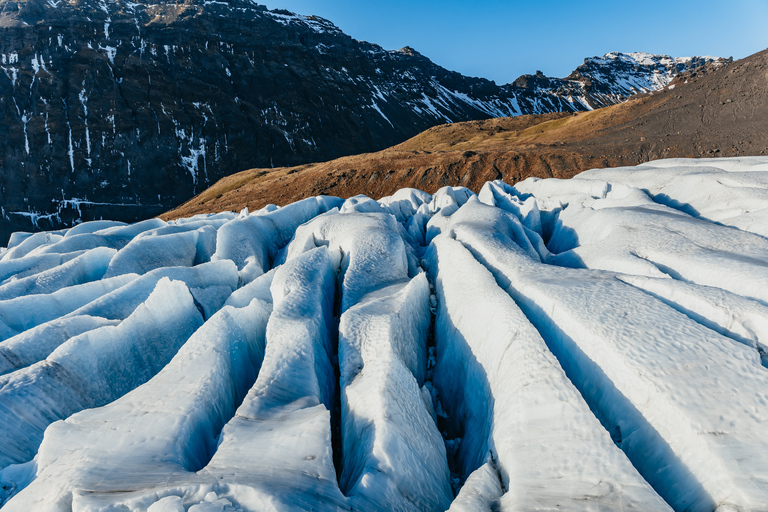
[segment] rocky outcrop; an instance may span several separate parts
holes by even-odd
[[[12,230],[53,229],[100,217],[131,221],[155,215],[189,198],[222,177],[246,168],[294,165],[389,147],[439,123],[543,112],[586,110],[627,97],[602,93],[601,100],[589,98],[589,88],[577,79],[557,80],[551,88],[513,84],[499,86],[488,80],[467,77],[441,68],[410,48],[392,51],[350,38],[327,20],[274,10],[243,0],[191,0],[161,3],[87,0],[0,0],[0,244]]]

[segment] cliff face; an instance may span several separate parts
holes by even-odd
[[[3,0],[0,9],[0,241],[13,230],[53,229],[100,217],[131,221],[155,215],[189,198],[222,177],[246,168],[294,165],[385,148],[440,123],[558,111],[577,111],[625,99],[591,100],[585,82],[561,79],[554,88],[502,85],[444,70],[410,48],[388,52],[376,45],[353,40],[327,20],[276,11],[245,1],[188,0],[184,3],[137,3],[126,1]]]

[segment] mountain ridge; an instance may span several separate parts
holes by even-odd
[[[131,221],[159,214],[197,194],[224,176],[247,168],[289,166],[384,149],[441,123],[552,111],[581,111],[625,98],[598,91],[593,99],[578,100],[585,87],[560,79],[556,88],[528,89],[464,76],[442,68],[409,47],[392,51],[350,38],[328,20],[280,11],[242,0],[174,3],[79,1],[4,0],[0,4],[0,209],[0,240],[17,230],[56,229],[89,219],[108,218]]]
[[[708,66],[680,74],[662,90],[639,95],[623,103],[588,112],[560,113],[474,121],[433,127],[407,141],[380,152],[351,156],[316,164],[276,169],[253,169],[227,177],[203,193],[161,217],[169,219],[201,213],[247,208],[254,210],[271,203],[283,205],[304,197],[321,194],[349,197],[362,193],[375,198],[387,196],[404,187],[412,187],[431,193],[444,186],[465,186],[476,191],[487,181],[501,179],[512,184],[530,177],[569,178],[588,169],[638,165],[656,159],[684,157],[755,156],[768,154],[768,49],[724,66]]]

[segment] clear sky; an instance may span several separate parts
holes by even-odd
[[[541,70],[549,76],[564,77],[588,57],[613,51],[662,53],[674,56],[708,55],[741,58],[768,47],[768,0],[683,0],[605,1],[543,0],[536,1],[498,0],[256,0],[272,9],[281,8],[305,15],[314,14],[329,19],[353,38],[376,43],[388,50],[411,46],[441,66],[467,75],[488,78],[500,83],[508,83],[520,75]]]

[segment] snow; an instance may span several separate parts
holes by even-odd
[[[14,234],[0,253],[0,505],[3,511],[235,511],[290,510],[415,511],[612,510],[718,512],[768,509],[768,220],[768,157],[660,160],[635,167],[590,170],[570,180],[530,179],[519,183],[487,182],[477,194],[463,187],[444,187],[433,194],[406,188],[382,199],[313,197],[286,206],[202,215],[166,222],[156,218],[132,224],[93,220],[62,231]],[[668,68],[694,63],[638,54],[606,58]],[[445,90],[430,100],[434,109],[465,100]],[[268,12],[278,22],[324,25],[322,21]]]

